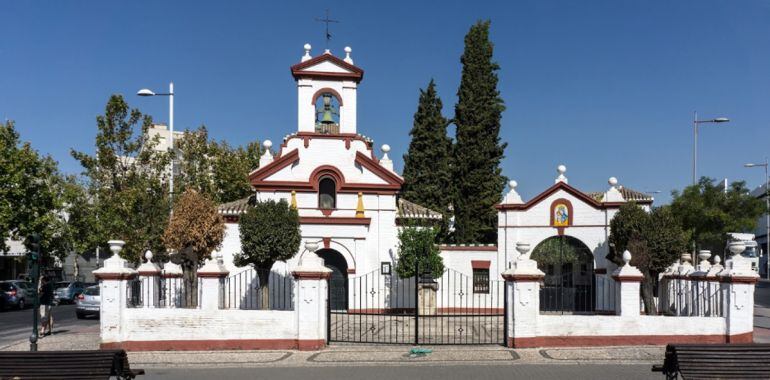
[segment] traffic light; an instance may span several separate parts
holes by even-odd
[[[40,248],[40,241],[41,239],[39,233],[34,233],[29,236],[31,252],[29,252],[29,256],[30,260],[36,262],[39,260]]]

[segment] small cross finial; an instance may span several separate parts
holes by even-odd
[[[316,18],[315,20],[319,22],[324,22],[325,24],[325,29],[326,49],[328,50],[329,43],[331,39],[332,35],[329,31],[329,23],[338,23],[341,21],[330,19],[329,14],[329,9],[326,9],[326,14],[324,18]]]

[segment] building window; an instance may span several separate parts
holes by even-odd
[[[489,281],[489,268],[473,268],[473,292],[476,293],[488,294],[490,286]]]
[[[332,178],[328,177],[322,177],[319,182],[319,199],[318,203],[320,209],[336,209],[336,183]]]

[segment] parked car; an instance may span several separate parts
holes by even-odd
[[[34,303],[35,293],[31,284],[25,281],[12,280],[10,281],[0,281],[0,298],[2,298],[1,304],[3,308],[13,307],[23,309]]]
[[[77,298],[76,315],[78,319],[83,319],[91,315],[95,315],[98,319],[100,312],[100,287],[97,285],[86,288]]]
[[[57,303],[75,303],[79,295],[88,287],[94,285],[93,283],[86,283],[78,281],[68,282],[59,282],[55,283],[54,287],[55,289],[54,298]]]

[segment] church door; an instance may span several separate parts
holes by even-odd
[[[332,270],[331,278],[329,282],[330,292],[330,297],[329,301],[331,310],[347,310],[348,306],[348,290],[347,263],[344,257],[338,251],[331,249],[322,249],[316,252],[324,261],[326,267]]]

